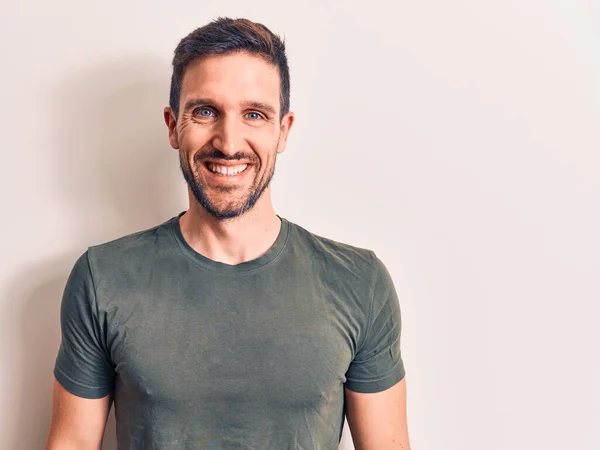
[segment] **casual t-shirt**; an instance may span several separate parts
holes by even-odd
[[[256,259],[236,265],[216,262],[196,252],[184,239],[178,222],[182,213],[158,226],[90,248],[78,259],[67,281],[61,308],[62,340],[53,372],[60,384],[74,395],[87,398],[100,398],[113,393],[119,449],[261,449],[338,449],[344,421],[344,386],[354,391],[367,393],[385,390],[400,381],[405,374],[400,348],[401,315],[397,296],[389,272],[374,252],[320,237],[281,217],[281,231],[269,251]]]

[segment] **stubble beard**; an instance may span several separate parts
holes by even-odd
[[[261,184],[258,173],[252,183],[248,190],[245,200],[233,205],[229,204],[225,207],[220,208],[213,202],[209,198],[206,192],[205,186],[195,177],[186,159],[182,158],[182,151],[179,152],[180,166],[184,178],[196,201],[210,214],[217,219],[222,220],[232,219],[242,215],[253,208],[271,182],[274,175],[276,162],[277,152],[274,155],[272,164],[265,175],[267,176]],[[229,188],[221,188],[214,189],[221,192],[222,196],[235,189]],[[204,164],[202,161],[197,164]]]

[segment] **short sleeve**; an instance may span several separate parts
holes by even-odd
[[[114,373],[105,344],[102,340],[103,334],[99,319],[94,286],[87,251],[76,262],[67,281],[62,298],[60,317],[61,325],[61,342],[55,364],[54,374],[58,382],[68,391],[77,396],[87,398],[101,398],[112,392]]]
[[[401,354],[400,344],[401,330],[401,313],[397,294],[391,277],[387,269],[380,259],[376,257],[376,275],[372,291],[371,308],[368,321],[366,335],[346,373],[346,381],[345,386],[352,391],[369,393],[382,391],[392,386],[403,379],[405,375],[405,370]]]

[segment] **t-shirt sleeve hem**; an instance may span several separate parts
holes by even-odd
[[[371,380],[367,381],[347,379],[345,383],[345,387],[355,392],[366,393],[372,393],[384,391],[401,381],[405,377],[405,372],[403,368],[400,367],[389,375],[379,380]]]
[[[57,381],[69,392],[75,396],[90,399],[97,399],[102,398],[111,393],[112,389],[109,387],[92,387],[84,386],[73,381],[67,376],[56,366],[54,370],[54,375]]]

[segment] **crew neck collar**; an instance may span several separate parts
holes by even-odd
[[[243,273],[253,271],[265,266],[274,261],[282,251],[287,243],[289,231],[289,222],[284,218],[277,216],[281,221],[281,226],[276,240],[267,252],[257,258],[234,265],[215,261],[201,254],[192,248],[185,239],[182,233],[179,221],[180,217],[187,211],[183,211],[169,221],[168,225],[178,246],[183,253],[193,261],[199,265],[205,268],[213,271],[232,274],[233,273]]]

